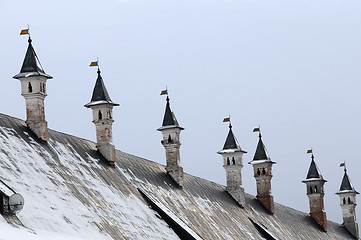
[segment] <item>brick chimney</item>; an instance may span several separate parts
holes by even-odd
[[[161,142],[165,149],[166,155],[166,171],[178,185],[179,187],[183,187],[183,169],[180,164],[180,145],[181,147],[180,138],[180,132],[185,128],[180,127],[176,118],[170,107],[170,100],[167,94],[166,103],[166,107],[162,125],[161,127],[156,130],[161,131],[163,138]]]
[[[23,63],[22,67],[19,74],[15,75],[13,78],[20,80],[21,84],[22,95],[25,99],[26,103],[26,112],[27,116],[26,123],[29,128],[35,133],[38,138],[44,141],[48,141],[48,133],[47,122],[45,119],[45,115],[44,100],[47,95],[46,92],[46,85],[47,79],[52,79],[53,77],[45,73],[43,69],[32,45],[32,41],[29,35],[28,43],[28,47]]]
[[[254,176],[256,180],[257,188],[257,195],[256,197],[260,202],[267,210],[270,214],[274,214],[274,201],[271,190],[271,180],[273,176],[272,173],[272,165],[276,163],[272,161],[269,157],[265,147],[262,140],[262,136],[258,127],[254,131],[259,131],[259,139],[255,154],[253,160],[249,164],[253,165],[254,172]]]
[[[326,181],[323,178],[314,160],[314,157],[312,153],[311,158],[311,162],[308,173],[306,179],[306,180],[301,181],[306,184],[307,191],[307,195],[309,199],[310,213],[311,216],[315,221],[325,231],[327,231],[327,223],[326,214],[324,211],[324,188],[323,186]]]

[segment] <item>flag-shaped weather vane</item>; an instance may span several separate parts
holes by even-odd
[[[342,162],[340,165],[340,167],[344,167],[344,171],[347,171],[346,166],[346,161]]]
[[[20,33],[20,35],[29,35],[29,40],[30,38],[30,31],[29,24],[27,29],[22,29]]]
[[[311,157],[312,161],[314,158],[313,151],[312,147],[310,147],[312,148],[307,150],[307,154],[311,154]]]
[[[168,90],[166,85],[166,89],[161,91],[160,95],[167,95],[168,98]]]
[[[231,119],[230,115],[222,120],[224,121],[222,122],[229,122],[229,127],[231,128],[232,127],[231,123]]]
[[[90,67],[98,67],[98,72],[97,70],[98,74],[100,74],[100,70],[98,57],[97,56],[97,61],[91,62],[89,66]]]
[[[253,129],[253,132],[258,132],[259,133],[259,137],[261,137],[261,131],[260,124],[258,127]]]

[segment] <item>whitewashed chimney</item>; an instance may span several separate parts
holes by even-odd
[[[173,179],[178,185],[179,187],[183,187],[183,169],[180,164],[180,145],[181,147],[180,138],[180,132],[185,128],[180,127],[176,118],[174,114],[171,110],[169,101],[169,97],[167,95],[166,102],[167,100],[166,107],[163,122],[161,127],[156,130],[161,131],[163,138],[161,142],[165,149],[166,155],[166,171]]]
[[[243,208],[245,205],[245,194],[244,189],[242,185],[242,173],[241,173],[243,166],[243,162],[242,155],[247,151],[242,150],[237,141],[233,133],[231,124],[229,124],[229,132],[222,150],[218,152],[223,158],[223,166],[226,172],[226,176],[227,182],[226,190]]]
[[[114,121],[112,111],[114,106],[119,106],[119,104],[113,103],[109,96],[103,80],[100,73],[102,73],[98,67],[98,75],[91,100],[91,101],[84,106],[92,109],[93,113],[93,122],[96,127],[97,147],[98,151],[102,154],[109,164],[114,166],[116,159],[115,152],[115,148],[112,141],[112,125]]]
[[[47,79],[52,79],[53,77],[45,73],[43,69],[32,45],[32,41],[30,36],[28,40],[29,45],[24,59],[22,67],[19,74],[15,75],[13,78],[20,80],[22,93],[20,94],[25,98],[26,104],[26,113],[27,117],[26,122],[27,126],[35,133],[38,138],[44,141],[48,141],[48,133],[47,122],[45,119],[45,115],[44,100],[47,95],[46,92],[46,85]]]
[[[335,194],[339,195],[340,199],[340,205],[342,209],[343,219],[343,224],[346,229],[357,239],[359,239],[359,236],[358,225],[356,221],[356,216],[355,209],[357,204],[356,203],[356,195],[359,194],[354,188],[351,183],[347,174],[347,170],[345,165],[344,172],[344,174],[341,185],[339,191]]]

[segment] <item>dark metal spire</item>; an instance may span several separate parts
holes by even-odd
[[[95,105],[106,104],[110,104],[114,106],[119,106],[119,104],[115,103],[113,103],[109,96],[103,80],[100,74],[101,72],[99,68],[98,67],[98,72],[97,70],[98,75],[94,88],[92,97],[90,102],[89,103],[85,105],[85,107],[89,107]]]
[[[238,143],[238,142],[234,135],[232,130],[232,126],[230,122],[229,124],[229,131],[223,148],[219,153],[225,150],[231,150],[240,151],[246,153],[246,151],[242,150]]]
[[[314,179],[319,179],[323,180],[323,178],[314,160],[314,156],[312,153],[311,158],[312,160],[310,165],[308,173],[306,179],[311,179],[316,178]]]
[[[346,166],[344,169],[344,174],[340,188],[339,192],[340,191],[344,191],[347,190],[351,191],[355,191],[351,183],[350,182],[347,172]]]
[[[270,157],[268,155],[265,147],[262,140],[262,136],[260,132],[259,133],[259,139],[255,154],[253,160],[270,160]]]
[[[171,110],[170,105],[170,100],[168,96],[167,94],[166,102],[167,101],[166,105],[165,112],[163,120],[162,127],[157,130],[160,130],[164,128],[171,127],[176,127],[182,129],[180,130],[184,130],[184,128],[180,127],[178,122],[174,114]]]
[[[173,112],[171,111],[170,104],[169,100],[170,100],[168,96],[167,95],[166,101],[167,101],[166,105],[165,112],[163,120],[162,126],[165,126],[176,125],[177,121],[175,119]]]
[[[25,56],[22,67],[21,68],[20,73],[13,77],[17,79],[22,77],[37,76],[44,76],[49,79],[53,78],[53,77],[45,73],[45,72],[42,67],[34,49],[32,45],[32,40],[29,35],[28,43],[29,43]]]
[[[240,147],[237,142],[233,133],[232,128],[231,122],[229,125],[229,131],[224,145],[223,150],[228,149],[240,149]]]

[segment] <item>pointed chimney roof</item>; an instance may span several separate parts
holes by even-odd
[[[253,160],[248,164],[254,164],[264,162],[268,162],[277,163],[272,161],[271,160],[267,152],[265,145],[263,144],[262,137],[261,133],[259,131],[259,140],[257,145],[255,154]]]
[[[345,166],[344,173],[344,174],[339,191],[336,194],[347,192],[352,192],[358,194],[359,194],[354,188],[350,181],[348,176],[346,167]]]
[[[52,79],[53,77],[45,73],[45,72],[42,67],[33,47],[31,38],[29,36],[28,43],[29,43],[27,51],[25,55],[25,56],[22,67],[19,74],[16,75],[12,78],[18,79],[23,77],[38,76],[43,76],[47,78],[48,79]]]
[[[97,70],[98,75],[94,88],[92,97],[90,102],[83,106],[90,108],[89,107],[97,105],[106,104],[110,104],[114,106],[119,106],[119,104],[115,103],[113,103],[109,96],[103,80],[100,74],[101,72],[99,68],[98,67],[98,72]]]
[[[184,130],[184,128],[180,127],[178,122],[174,114],[171,110],[170,105],[170,100],[168,96],[167,95],[166,102],[167,100],[165,112],[163,120],[162,127],[161,127],[156,130],[160,131],[164,129],[173,128],[178,128],[182,130]]]
[[[222,150],[217,153],[233,152],[238,151],[245,153],[247,152],[243,150],[242,150],[238,143],[238,142],[233,133],[232,129],[232,125],[230,123],[229,126],[229,130],[224,146]]]
[[[314,181],[322,181],[327,182],[327,181],[323,179],[322,175],[316,164],[314,160],[314,156],[312,153],[311,158],[311,162],[306,179],[307,180],[305,180],[301,182]]]
[[[265,147],[262,140],[262,136],[259,132],[259,140],[256,150],[253,160],[270,160],[270,157],[269,157]]]

